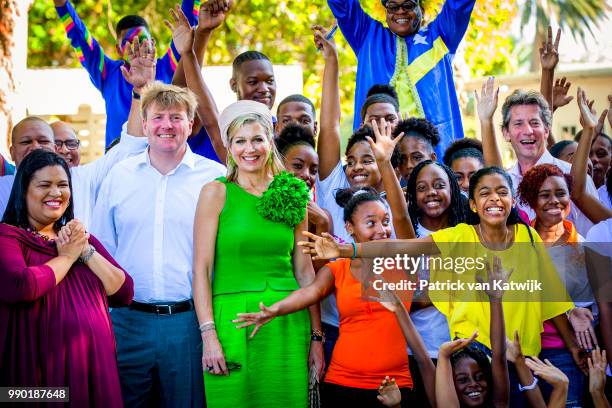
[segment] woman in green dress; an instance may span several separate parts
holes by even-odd
[[[194,239],[193,295],[203,341],[203,363],[207,406],[211,408],[224,407],[306,407],[308,403],[308,365],[314,365],[320,372],[323,368],[323,354],[320,334],[320,319],[317,307],[310,310],[310,323],[308,312],[296,313],[274,321],[277,325],[264,336],[250,337],[251,333],[236,329],[231,320],[239,313],[259,310],[260,302],[274,303],[300,287],[307,286],[315,277],[310,259],[295,244],[307,228],[306,207],[310,196],[304,182],[285,172],[273,142],[272,114],[266,106],[257,102],[244,100],[230,105],[220,116],[221,135],[228,150],[228,175],[202,187],[195,218]]]

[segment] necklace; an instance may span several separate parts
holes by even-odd
[[[49,236],[42,234],[39,232],[35,230],[30,227],[26,227],[28,228],[24,228],[25,231],[31,234],[36,237],[38,237],[48,242],[51,242],[55,240],[53,238],[52,240]]]
[[[478,229],[482,242],[484,246],[491,249],[490,247],[494,245],[487,240],[486,240],[484,235],[481,229],[481,225],[479,223],[478,225]],[[506,228],[506,231],[503,243],[504,247],[503,249],[507,249],[509,230],[509,228]]]

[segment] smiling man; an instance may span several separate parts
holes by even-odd
[[[80,156],[80,141],[77,137],[76,132],[66,122],[58,121],[51,124],[54,135],[56,153],[63,157],[69,167],[74,167],[79,166],[81,157]]]
[[[226,173],[222,165],[193,153],[187,144],[187,138],[191,134],[196,106],[196,96],[187,89],[156,82],[143,92],[141,102],[142,126],[150,147],[144,152],[121,162],[111,170],[102,185],[95,207],[92,231],[110,253],[130,274],[134,281],[134,301],[129,308],[113,309],[111,313],[116,340],[119,374],[125,406],[146,406],[157,403],[164,407],[197,407],[203,405],[202,343],[191,294],[194,217],[200,189],[203,185]]]
[[[517,90],[507,97],[502,107],[502,130],[505,140],[510,143],[518,162],[508,171],[512,179],[513,187],[517,188],[526,172],[536,165],[547,163],[557,165],[564,173],[569,174],[571,170],[571,164],[552,156],[546,148],[546,141],[549,134],[552,122],[552,115],[547,102],[539,92]],[[577,205],[572,204],[569,219],[573,221],[580,235],[585,236],[592,224],[588,218],[578,209]],[[591,178],[587,175],[587,193],[597,197],[597,191]],[[528,205],[518,206],[526,212],[531,220],[535,218],[535,213]]]
[[[340,28],[358,59],[354,112],[359,112],[370,87],[375,84],[392,84],[398,92],[401,112],[408,112],[411,116],[428,118],[438,129],[441,139],[435,153],[441,158],[445,149],[453,140],[464,137],[461,118],[453,77],[452,59],[466,31],[475,0],[447,0],[438,16],[428,26],[422,27],[423,11],[419,0],[381,0],[386,12],[386,21],[388,28],[365,13],[358,0],[328,0],[328,4],[337,20]],[[356,114],[354,120],[354,129],[360,126],[360,116]]]

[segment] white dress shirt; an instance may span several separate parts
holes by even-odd
[[[179,165],[164,176],[151,165],[148,151],[123,161],[112,169],[102,184],[95,207],[91,230],[115,259],[134,279],[134,300],[146,303],[177,302],[191,298],[192,261],[193,255],[193,228],[195,212],[201,188],[206,183],[226,174],[225,166],[195,154],[188,148]]]
[[[589,230],[593,225],[586,215],[581,212],[576,204],[572,202],[570,215],[567,220],[571,220],[574,224],[578,233],[583,236],[586,236]],[[571,168],[571,164],[556,158],[549,153],[546,149],[544,153],[536,163],[536,165],[545,164],[552,164],[558,166],[565,174],[570,174]],[[508,172],[512,179],[514,189],[516,190],[523,178],[518,161],[514,166],[509,169]],[[587,175],[586,189],[586,193],[590,194],[597,198],[598,196],[597,190],[590,176]],[[517,199],[517,207],[526,212],[530,220],[535,219],[535,212],[527,205],[521,205]]]
[[[135,137],[127,134],[127,127],[124,123],[122,131],[120,142],[115,146],[105,155],[93,162],[80,166],[70,168],[72,183],[72,194],[75,218],[89,226],[93,209],[101,183],[112,167],[119,162],[131,156],[142,153],[146,149],[147,143],[147,137]],[[8,201],[14,180],[14,175],[0,176],[0,214],[4,214]]]

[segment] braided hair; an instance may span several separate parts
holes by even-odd
[[[416,190],[417,178],[422,169],[430,165],[435,165],[443,169],[449,179],[450,191],[450,203],[445,212],[448,212],[448,228],[467,221],[468,213],[468,201],[462,193],[453,171],[446,165],[429,160],[426,160],[415,166],[408,179],[406,190],[406,197],[408,204],[408,211],[415,231],[418,231],[418,227],[424,211],[417,205]]]

